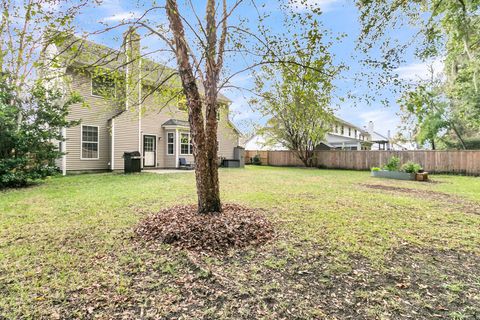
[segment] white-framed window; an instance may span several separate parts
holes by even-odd
[[[92,75],[91,80],[91,94],[92,96],[108,98],[112,98],[116,96],[116,90],[115,81],[113,77],[107,74],[100,74],[96,75]]]
[[[192,144],[191,137],[190,133],[181,133],[180,138],[180,154],[183,155],[191,155],[193,152],[193,148]]]
[[[349,126],[348,131],[348,135],[350,138],[351,134],[351,129]]]
[[[90,160],[99,159],[99,127],[97,126],[81,125],[81,159],[86,159]]]
[[[167,155],[173,155],[174,153],[175,147],[175,140],[174,133],[172,132],[168,132],[167,135]]]

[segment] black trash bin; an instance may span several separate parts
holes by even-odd
[[[240,166],[240,160],[232,159],[224,159],[222,163],[222,166],[228,168],[239,168]]]
[[[136,151],[132,152],[124,152],[123,159],[124,157],[124,172],[127,173],[132,173],[141,172],[141,156],[140,152]]]

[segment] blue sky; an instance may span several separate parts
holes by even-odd
[[[345,63],[350,69],[343,73],[341,78],[336,81],[337,88],[334,100],[338,102],[338,97],[342,97],[348,92],[361,96],[372,92],[367,86],[360,82],[353,81],[355,74],[362,69],[355,47],[360,28],[358,20],[358,12],[352,0],[307,0],[321,6],[323,13],[321,19],[325,28],[336,34],[346,34],[342,42],[336,42],[332,48],[337,63]],[[365,126],[370,120],[374,122],[376,131],[386,134],[389,129],[394,133],[399,122],[399,118],[396,114],[399,110],[395,102],[386,107],[379,102],[355,104],[351,101],[346,101],[339,104],[336,114],[342,118],[359,126]],[[78,19],[76,23],[80,32],[84,31],[91,32],[102,28],[100,22],[112,25],[126,19],[140,15],[150,3],[115,0],[105,0],[98,6],[87,8]],[[232,100],[232,120],[244,131],[250,130],[252,124],[262,124],[267,120],[251,109],[247,102],[249,95],[247,91],[227,90],[223,92]],[[400,78],[407,80],[413,80],[425,77],[427,73],[427,64],[415,59],[413,53],[409,53],[404,58],[405,62],[397,69]],[[106,33],[91,35],[91,39],[109,46],[118,47],[120,43],[120,37],[125,28],[119,28]],[[273,14],[267,22],[272,29],[283,28],[276,18],[278,7],[278,1],[264,0],[266,7]],[[152,36],[142,39],[142,45],[148,47],[143,50],[152,50],[164,47],[160,40]],[[249,5],[243,5],[232,19],[247,18],[254,20],[254,11]],[[244,73],[235,77],[234,81],[236,85],[249,88],[253,85],[249,73]],[[234,70],[239,69],[250,61],[240,61],[239,57],[229,57],[226,62],[228,69]],[[393,35],[402,41],[406,41],[414,34],[415,30],[410,28],[395,31]],[[175,65],[173,61],[164,52],[156,52],[152,58],[166,64]],[[392,88],[384,87],[379,94],[393,101],[397,100]],[[152,17],[156,22],[163,23],[167,21],[164,10],[158,10]],[[204,0],[193,1],[198,8],[199,15],[204,12]]]

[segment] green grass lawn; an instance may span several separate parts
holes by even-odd
[[[341,319],[346,318],[359,319],[440,318],[463,319],[480,318],[480,178],[453,176],[433,176],[434,183],[372,179],[367,172],[292,168],[248,167],[244,169],[225,169],[220,172],[222,200],[262,209],[276,225],[276,240],[259,248],[232,251],[225,255],[211,255],[177,250],[167,245],[148,245],[134,241],[132,229],[143,216],[172,205],[195,203],[194,174],[186,173],[161,175],[146,173],[136,175],[98,174],[58,177],[25,189],[0,192],[0,319],[98,319]]]

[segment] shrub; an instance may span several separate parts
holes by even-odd
[[[373,167],[372,166],[371,171],[381,171],[381,168],[377,167]]]
[[[385,170],[392,171],[399,171],[400,169],[400,158],[396,157],[397,156],[392,156],[388,162],[384,167]]]
[[[252,163],[255,165],[261,165],[262,163],[260,158],[258,154],[256,155],[252,158]]]
[[[413,162],[409,161],[402,166],[401,170],[407,173],[417,173],[422,169],[421,165]]]
[[[77,123],[66,120],[70,105],[82,101],[78,95],[73,95],[69,98],[65,98],[60,92],[46,89],[40,85],[35,85],[30,92],[17,94],[15,88],[10,85],[6,76],[1,76],[0,82],[0,188],[25,186],[30,181],[45,178],[56,173],[55,161],[61,154],[57,142],[62,141],[61,128],[71,126]]]

